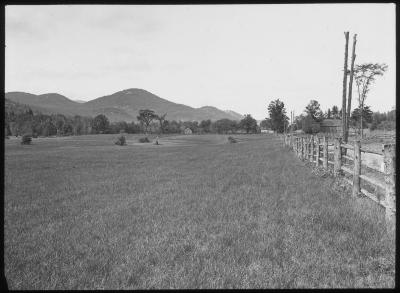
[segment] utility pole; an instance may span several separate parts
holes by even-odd
[[[344,139],[344,143],[347,143],[348,139],[349,132],[350,114],[351,110],[352,90],[354,71],[354,64],[356,56],[355,51],[357,34],[354,34],[353,38],[353,42],[352,55],[350,73],[349,88],[348,95],[347,108],[346,127],[346,131]]]
[[[348,54],[348,48],[349,32],[344,32],[346,41],[345,44],[345,48],[344,67],[343,86],[342,105],[342,133],[343,141],[347,141],[345,140],[346,126],[346,106],[347,86],[347,74]]]

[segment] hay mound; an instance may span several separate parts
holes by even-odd
[[[141,137],[143,138],[139,138],[139,142],[142,143],[148,143],[151,141],[147,138],[149,137]]]
[[[237,140],[234,138],[230,136],[229,135],[228,140],[230,143],[237,143]]]

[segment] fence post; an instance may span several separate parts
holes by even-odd
[[[304,138],[303,144],[304,142],[304,158],[302,159],[307,160],[308,158],[308,148],[307,141],[308,137],[306,135]]]
[[[307,156],[307,139],[306,135],[303,139],[303,161],[306,160]]]
[[[293,134],[291,134],[290,139],[290,143],[292,151],[294,149],[293,140]]]
[[[384,163],[385,185],[385,199],[386,211],[385,209],[387,227],[393,231],[395,227],[395,213],[396,203],[395,184],[396,180],[395,165],[395,144],[385,144],[383,147]]]
[[[324,136],[323,139],[323,168],[327,170],[328,170],[328,140],[326,136]]]
[[[335,138],[334,145],[334,176],[339,176],[341,173],[342,158],[341,145],[342,139],[340,138]]]
[[[310,154],[311,152],[310,162],[314,162],[314,135],[311,135],[310,142]]]
[[[320,137],[316,136],[316,167],[320,166],[319,165],[320,149],[319,142],[319,138]]]
[[[358,140],[354,142],[354,162],[353,181],[353,185],[352,196],[355,197],[359,195],[360,191],[360,176],[359,178],[361,171],[361,145],[359,140]]]
[[[303,160],[304,156],[304,137],[301,137],[301,160]]]
[[[299,159],[300,157],[300,153],[301,149],[300,144],[300,137],[298,137],[296,138],[297,142],[297,155]]]

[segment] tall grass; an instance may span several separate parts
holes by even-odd
[[[161,288],[257,288],[394,287],[394,243],[385,233],[384,214],[379,208],[361,199],[353,199],[343,194],[335,193],[331,187],[332,179],[315,177],[292,153],[283,149],[281,142],[265,136],[242,136],[239,144],[228,144],[227,138],[216,135],[160,138],[160,146],[137,146],[130,142],[138,138],[127,136],[127,146],[123,148],[114,145],[111,136],[99,135],[60,140],[40,139],[29,148],[14,141],[6,141],[5,164],[5,271],[10,289],[138,289]]]

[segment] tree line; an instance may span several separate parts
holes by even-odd
[[[293,118],[292,124],[289,123],[289,118],[286,114],[284,102],[279,99],[277,99],[270,102],[268,109],[269,117],[261,121],[260,127],[266,129],[270,129],[279,133],[283,133],[285,131],[291,131],[302,130],[306,133],[315,133],[320,130],[319,123],[326,119],[341,119],[342,115],[342,110],[335,105],[324,112],[321,109],[319,102],[316,100],[311,100],[306,106],[303,113]],[[379,129],[386,130],[394,130],[396,126],[395,124],[396,118],[396,109],[384,113],[376,112],[372,112],[369,105],[361,104],[351,112],[351,115],[349,121],[349,126],[356,129],[364,129],[368,128],[371,130]]]
[[[158,115],[154,111],[147,109],[140,110],[137,118],[137,122],[128,122],[124,121],[116,122],[110,122],[106,115],[100,114],[94,117],[70,116],[59,114],[53,114],[49,115],[34,111],[25,106],[21,109],[6,109],[5,114],[5,132],[6,136],[20,136],[28,133],[34,137],[41,136],[63,136],[93,134],[108,134],[127,133],[131,134],[140,133],[182,133],[187,129],[196,134],[209,133],[213,133],[224,134],[241,132],[246,133],[256,133],[260,131],[257,121],[249,114],[245,115],[241,121],[226,119],[222,119],[215,121],[208,120],[196,121],[178,121],[166,119],[167,113]]]

